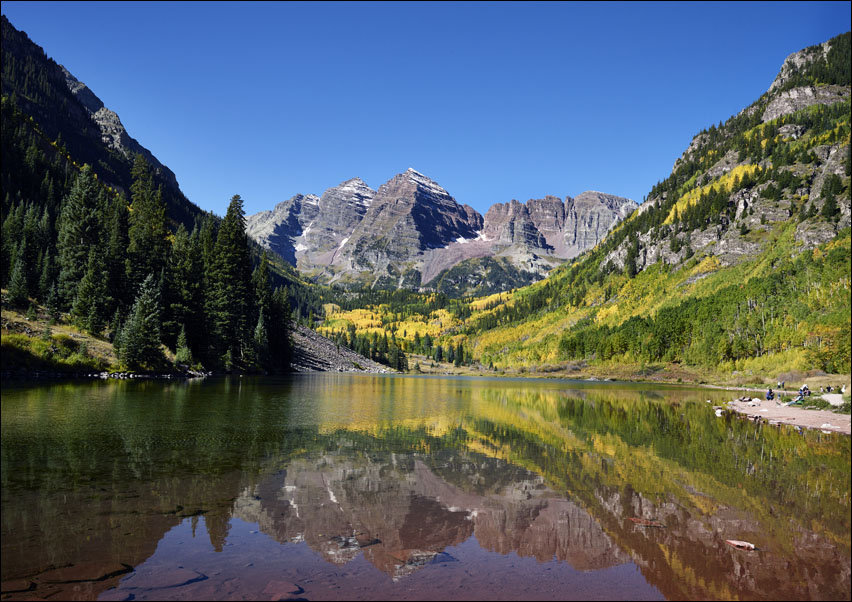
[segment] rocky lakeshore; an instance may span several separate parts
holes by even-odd
[[[0,380],[46,380],[69,379],[93,379],[106,380],[110,379],[121,380],[156,379],[162,380],[202,378],[213,374],[213,372],[205,371],[187,370],[182,372],[166,373],[153,373],[122,371],[103,371],[93,372],[89,371],[77,372],[68,372],[44,370],[12,370],[0,372]]]
[[[775,400],[769,401],[754,397],[736,399],[727,404],[726,409],[742,414],[753,420],[762,420],[772,424],[786,424],[805,428],[818,429],[824,432],[835,432],[847,435],[852,435],[852,416],[827,410],[807,409],[797,406],[786,406]],[[724,408],[717,408],[719,412]]]

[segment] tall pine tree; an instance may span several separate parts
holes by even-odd
[[[76,297],[77,289],[87,269],[89,250],[99,243],[101,231],[98,216],[98,192],[97,183],[89,165],[84,165],[77,176],[69,194],[63,203],[58,226],[59,231],[57,245],[59,269],[58,290],[60,301],[64,307],[69,307]]]
[[[131,212],[129,220],[127,273],[132,288],[136,288],[150,273],[158,277],[165,267],[166,259],[168,231],[166,221],[166,209],[162,199],[162,192],[154,187],[153,177],[146,161],[141,155],[137,155],[132,171],[133,181],[131,188]]]
[[[120,360],[130,369],[157,369],[165,362],[160,347],[160,324],[159,285],[153,275],[149,275],[143,282],[127,320],[122,329],[117,339],[117,351]]]
[[[93,334],[99,334],[111,317],[111,299],[108,289],[108,272],[102,258],[100,248],[96,246],[90,249],[86,272],[78,287],[71,311],[77,323]]]
[[[202,265],[200,247],[192,241],[182,223],[175,234],[168,259],[164,286],[163,313],[163,342],[171,348],[175,348],[177,338],[181,328],[187,328],[187,343],[197,341],[203,326],[201,313],[203,309],[201,283]]]
[[[251,279],[251,265],[248,241],[245,231],[245,218],[242,198],[236,194],[231,201],[217,236],[213,260],[210,307],[212,320],[218,340],[218,354],[226,369],[245,367],[244,357],[252,345],[252,327],[251,318],[254,312],[254,303]]]

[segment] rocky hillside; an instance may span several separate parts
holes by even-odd
[[[600,242],[613,225],[630,214],[637,205],[631,200],[596,192],[584,192],[576,197],[533,199],[524,204],[515,200],[493,205],[484,217],[469,206],[458,203],[442,186],[414,169],[408,169],[373,191],[358,177],[326,191],[322,196],[298,195],[272,209],[247,217],[248,231],[255,240],[321,282],[441,291],[455,295],[498,292],[538,280],[552,268]]]
[[[645,377],[664,372],[706,375],[696,377],[735,379],[821,371],[848,374],[852,349],[849,314],[852,307],[850,213],[850,38],[847,34],[790,56],[766,93],[738,114],[697,134],[676,162],[671,174],[652,188],[644,204],[616,224],[598,244],[541,280],[511,292],[442,304],[439,295],[418,300],[381,298],[329,313],[323,326],[337,332],[353,327],[360,332],[402,332],[405,351],[420,350],[427,331],[431,348],[463,345],[482,366],[510,370],[570,371],[580,365],[604,374],[629,373]],[[555,198],[497,205],[486,214],[479,240],[455,244],[462,247],[491,244],[525,251],[528,257],[568,256],[595,239],[593,211],[601,212],[599,232],[606,231],[605,220],[625,207],[616,199],[586,193],[563,202]],[[441,288],[462,295],[502,270],[511,278],[514,265],[499,255],[465,260],[440,273]],[[581,218],[581,200],[593,208]]]
[[[834,65],[848,57],[848,37],[841,36],[829,42],[789,55],[766,94],[719,128],[713,127],[696,135],[683,155],[676,161],[670,178],[655,186],[635,222],[614,242],[604,260],[620,270],[635,259],[635,270],[640,271],[660,260],[667,265],[679,265],[698,252],[717,257],[723,267],[754,257],[765,249],[757,233],[769,231],[797,214],[795,239],[808,249],[830,240],[841,230],[851,225],[849,195],[840,195],[835,183],[827,195],[824,184],[849,176],[849,84],[826,83],[830,81],[843,81],[843,76],[827,73],[829,57]],[[832,206],[824,211],[827,198],[832,197]]]
[[[103,102],[86,85],[79,81],[64,67],[45,55],[44,51],[23,32],[16,29],[4,15],[2,19],[2,95],[12,101],[20,111],[32,118],[43,134],[68,156],[79,164],[89,163],[102,182],[118,190],[128,191],[132,180],[131,171],[135,155],[140,153],[152,167],[157,184],[163,186],[163,197],[172,219],[191,228],[196,217],[203,212],[188,200],[180,190],[174,173],[128,133],[116,113],[105,107]]]
[[[100,129],[102,142],[107,148],[118,152],[131,162],[136,154],[142,154],[155,173],[163,178],[166,184],[177,191],[179,187],[174,173],[157,159],[150,151],[129,135],[115,112],[104,106],[103,102],[83,83],[79,81],[63,66],[59,66],[64,75],[68,88],[74,96],[84,107],[93,121]]]
[[[293,356],[291,360],[291,369],[295,372],[346,372],[391,373],[395,371],[336,343],[306,327],[291,322],[291,337],[293,345]]]
[[[475,354],[487,365],[517,366],[578,360],[634,362],[672,361],[738,370],[818,369],[848,374],[850,357],[850,43],[849,33],[789,56],[766,93],[739,114],[696,135],[667,178],[653,187],[645,204],[617,226],[603,242],[572,265],[556,271],[550,278],[474,312],[463,329],[475,338]]]

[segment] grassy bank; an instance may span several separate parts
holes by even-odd
[[[2,364],[4,373],[52,372],[74,374],[84,372],[97,372],[118,368],[118,362],[111,344],[106,341],[88,334],[61,320],[53,322],[45,308],[39,307],[28,314],[4,307],[0,319],[0,346],[2,350]]]
[[[34,305],[27,313],[4,305],[0,314],[0,347],[2,354],[2,370],[4,374],[56,373],[74,375],[83,373],[129,371],[120,362],[110,341],[80,329],[70,322],[65,314],[54,320],[45,306]],[[178,372],[173,366],[174,355],[166,348],[162,347],[168,363],[158,373]]]

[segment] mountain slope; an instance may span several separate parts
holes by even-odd
[[[790,56],[767,92],[739,114],[696,135],[667,178],[652,187],[647,202],[614,227],[602,242],[539,282],[511,292],[458,302],[380,300],[365,307],[330,308],[322,328],[327,332],[402,332],[409,350],[426,354],[463,346],[466,359],[499,369],[554,371],[595,363],[597,373],[647,374],[678,364],[693,366],[692,373],[777,375],[786,371],[816,369],[847,374],[850,370],[850,268],[850,37],[848,33]],[[547,199],[538,203],[528,202],[526,214],[517,203],[500,210],[514,219],[514,227],[487,231],[508,241],[527,238],[528,224],[539,213],[537,228],[544,233],[557,224],[559,199]],[[454,284],[465,276],[449,271]]]
[[[204,213],[186,198],[180,190],[174,173],[127,133],[118,116],[103,105],[102,101],[88,88],[63,67],[45,55],[43,49],[30,40],[26,33],[17,30],[4,15],[0,19],[2,23],[2,95],[9,98],[24,113],[32,117],[47,138],[55,142],[80,164],[89,163],[102,182],[116,189],[128,192],[132,182],[131,171],[135,154],[140,152],[152,167],[156,184],[161,185],[169,216],[175,221],[191,228],[196,217]]]
[[[233,196],[224,219],[202,212],[182,196],[170,171],[161,165],[154,174],[144,156],[154,157],[127,134],[115,114],[105,109],[99,100],[3,18],[2,167],[0,171],[0,197],[2,201],[2,243],[0,247],[0,284],[4,288],[3,305],[35,313],[38,305],[47,307],[52,320],[69,322],[114,349],[121,365],[134,370],[170,371],[175,364],[230,371],[286,371],[290,348],[286,322],[291,306],[288,290],[274,285],[284,279],[297,287],[294,297],[312,302],[312,295],[298,287],[298,278],[287,269],[252,255],[254,250],[245,232],[241,197]],[[22,350],[32,347],[46,363],[57,353],[47,342],[19,342]],[[88,352],[79,346],[84,363]],[[175,355],[166,356],[164,346]]]
[[[599,246],[543,282],[517,292],[508,301],[473,315],[466,326],[478,358],[495,366],[532,365],[579,360],[634,362],[670,361],[742,369],[774,370],[812,367],[848,373],[850,353],[850,112],[849,33],[789,56],[767,94],[722,125],[699,133],[675,164],[672,174],[653,188],[645,205],[622,223]]]

